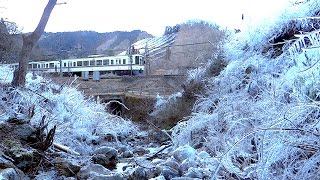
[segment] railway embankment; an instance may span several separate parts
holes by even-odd
[[[183,82],[185,77],[181,76],[123,76],[119,77],[102,78],[98,81],[95,81],[90,78],[87,80],[82,80],[81,77],[51,77],[52,81],[58,84],[65,85],[71,85],[76,87],[86,95],[94,97],[102,103],[106,104],[106,110],[114,114],[136,121],[141,121],[145,119],[152,110],[157,96],[167,96],[173,94],[174,92],[181,91]]]

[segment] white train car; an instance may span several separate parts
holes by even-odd
[[[138,54],[135,54],[130,56],[126,55],[110,56],[92,56],[85,58],[71,59],[67,59],[51,61],[45,61],[29,62],[28,67],[28,71],[48,73],[53,73],[57,72],[70,73],[78,74],[82,72],[91,72],[95,71],[112,73],[121,75],[124,74],[142,74],[144,71],[144,65],[145,63],[142,55]],[[15,64],[10,64],[13,68],[17,68],[19,63],[13,63]]]
[[[143,57],[144,56],[136,54],[138,55],[132,55],[131,58],[128,55],[110,56],[107,57],[103,56],[102,57],[96,56],[86,58],[76,59],[69,59],[61,60],[61,68],[59,62],[57,65],[61,70],[63,72],[72,72],[70,73],[76,72],[93,71],[97,71],[104,72],[102,71],[111,72],[128,72],[132,70],[133,71],[144,71],[144,62]]]

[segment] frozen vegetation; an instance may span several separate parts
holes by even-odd
[[[0,72],[0,80],[3,87],[0,97],[9,101],[0,101],[2,109],[0,120],[4,121],[11,118],[26,119],[31,125],[38,126],[43,119],[45,121],[41,123],[47,124],[47,129],[51,129],[53,126],[57,126],[54,142],[65,145],[84,155],[89,155],[92,151],[91,141],[96,140],[100,136],[108,134],[112,134],[116,137],[119,135],[136,134],[136,126],[129,121],[105,112],[105,107],[101,104],[97,103],[94,98],[89,98],[75,88],[70,85],[72,84],[59,86],[40,76],[34,76],[30,73],[27,74],[27,83],[25,88],[6,89],[6,84],[12,81],[12,70],[8,67],[1,67]]]
[[[315,27],[312,31],[302,32],[294,42],[283,39],[285,45],[281,48],[282,53],[275,56],[269,41],[283,34],[288,30],[288,23],[297,18],[301,20],[301,31],[304,27],[311,26],[310,22],[311,16],[316,16],[320,9],[320,2],[316,0],[312,0],[301,3],[287,3],[282,10],[265,19],[247,22],[240,33],[230,33],[224,49],[224,56],[229,65],[216,77],[206,77],[197,71],[190,75],[190,79],[206,82],[206,92],[201,95],[194,106],[193,114],[173,128],[173,138],[176,146],[189,144],[195,147],[201,141],[200,149],[207,151],[218,163],[212,163],[209,167],[212,179],[241,179],[245,178],[256,179],[317,179],[320,175],[320,149],[319,144],[320,130],[320,110],[319,97],[320,79],[319,27]]]

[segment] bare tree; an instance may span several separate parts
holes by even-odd
[[[57,0],[49,0],[49,1],[44,10],[41,18],[35,30],[30,34],[24,34],[23,37],[23,47],[18,59],[19,61],[19,65],[18,69],[14,72],[14,76],[13,80],[11,84],[14,86],[24,86],[25,84],[26,79],[25,78],[27,70],[28,64],[29,59],[33,48],[43,33],[50,16],[52,11],[55,6],[57,2]]]

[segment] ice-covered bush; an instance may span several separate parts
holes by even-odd
[[[135,133],[136,127],[129,121],[105,112],[105,107],[101,104],[97,103],[93,98],[89,98],[75,88],[68,85],[60,86],[53,83],[39,76],[33,76],[31,73],[26,75],[27,83],[25,88],[13,88],[7,89],[3,88],[0,95],[3,100],[0,104],[3,108],[1,115],[1,121],[13,117],[18,117],[29,121],[33,125],[38,126],[43,118],[47,124],[48,122],[48,129],[51,129],[55,124],[57,127],[54,141],[58,143],[66,145],[81,153],[85,154],[91,152],[91,141],[104,134],[112,134],[116,137],[119,135],[125,135],[131,133]]]
[[[284,8],[286,13],[280,13],[268,24],[263,22],[261,26],[255,26],[234,36],[230,36],[230,40],[225,47],[226,56],[229,63],[219,76],[211,78],[206,84],[206,93],[195,102],[193,115],[173,128],[173,138],[176,145],[188,144],[207,151],[215,158],[219,159],[220,163],[211,174],[213,179],[240,179],[244,178],[257,179],[314,179],[320,176],[319,170],[320,154],[319,141],[320,133],[319,129],[320,123],[319,89],[320,78],[319,47],[306,48],[299,52],[291,53],[284,47],[283,54],[275,57],[267,56],[262,50],[270,38],[281,32],[286,25],[288,19],[314,15],[320,10],[317,0],[294,5],[290,4]]]

